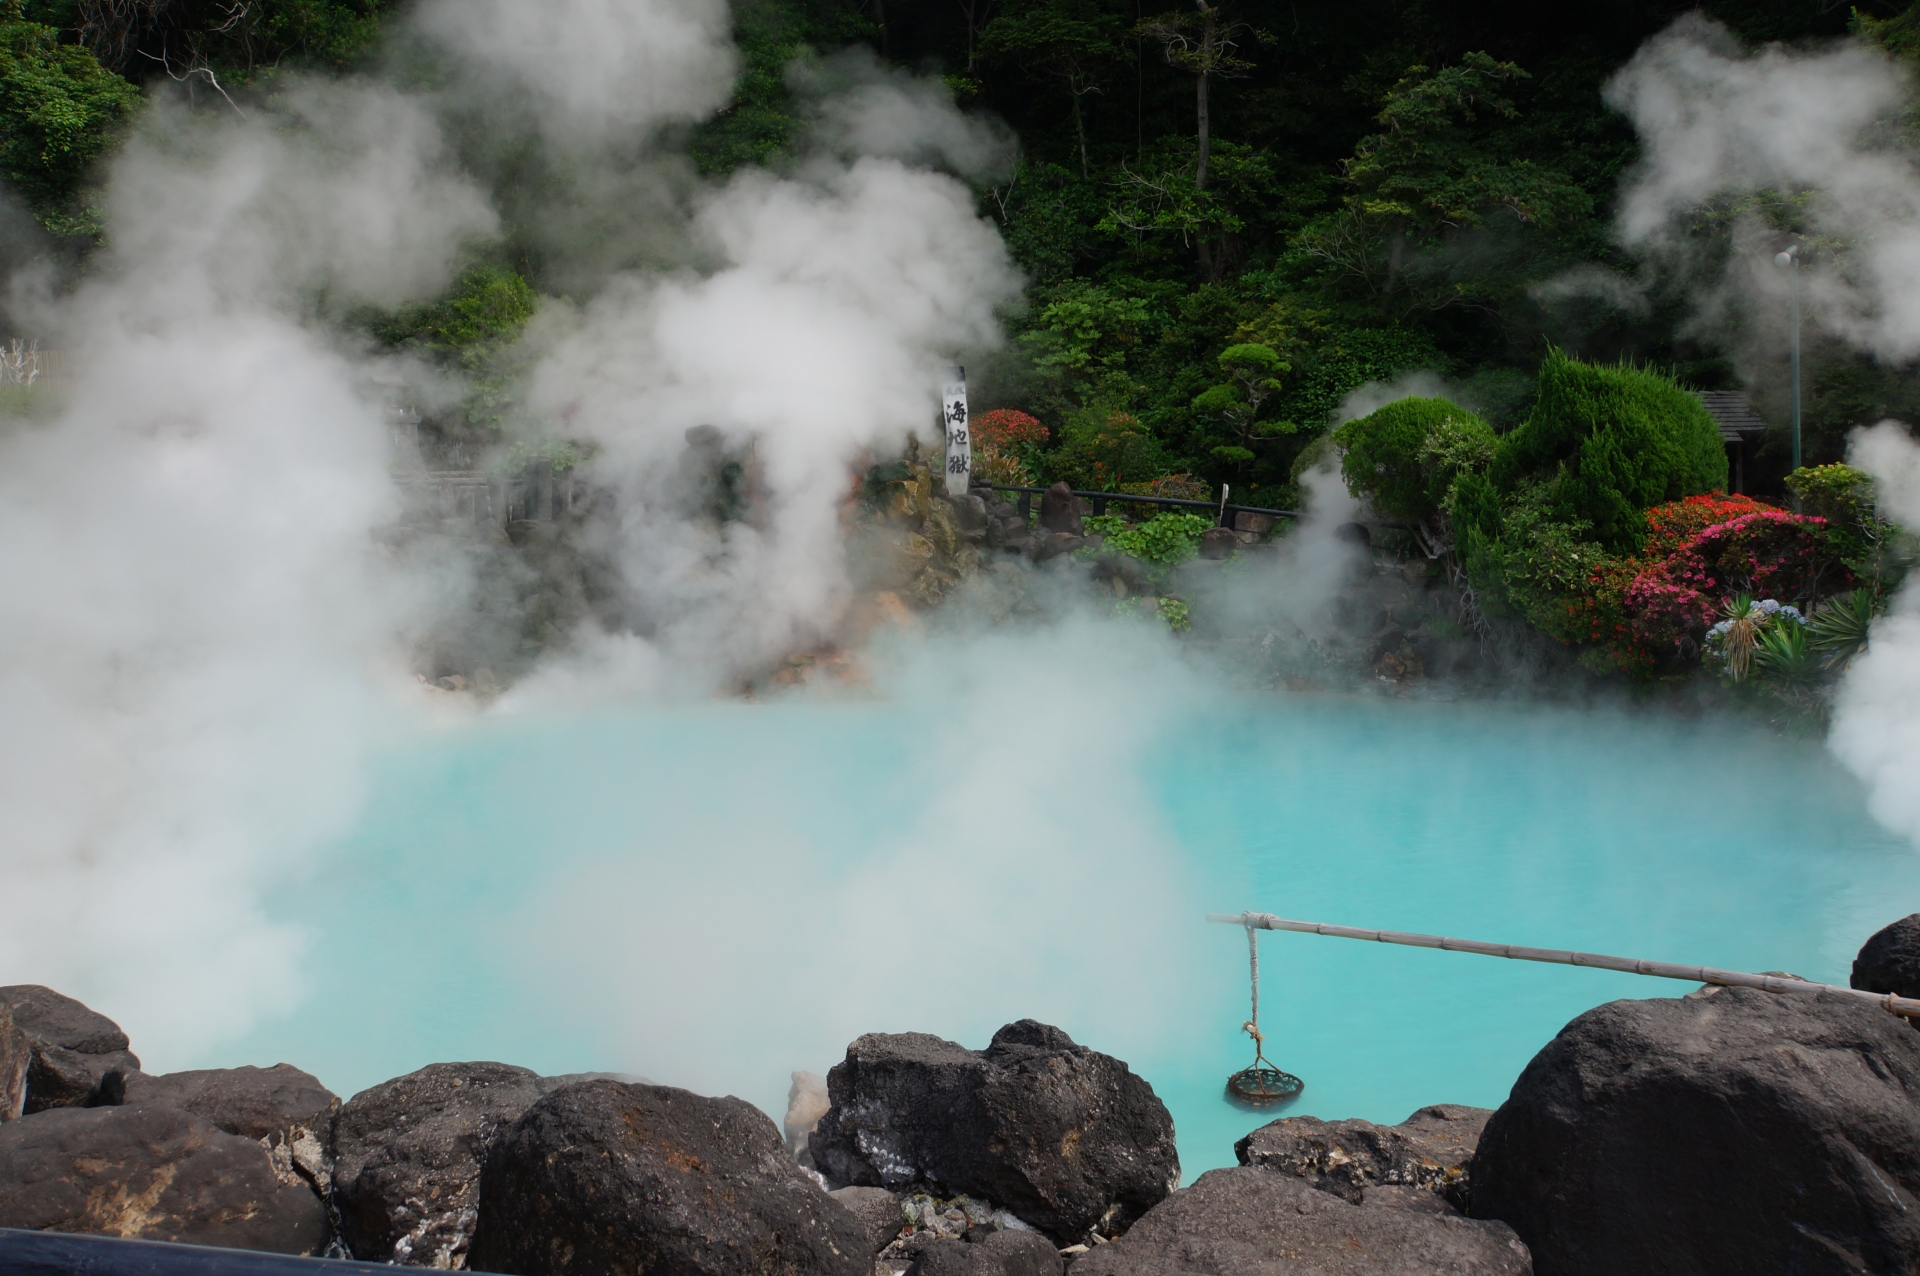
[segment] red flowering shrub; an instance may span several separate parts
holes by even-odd
[[[1851,584],[1851,575],[1826,555],[1827,520],[1764,507],[1703,528],[1661,558],[1651,556],[1626,590],[1624,601],[1637,633],[1651,648],[1671,652],[1703,633],[1720,615],[1723,599],[1741,593],[1788,602],[1804,599],[1828,567],[1838,571],[1837,588]]]
[[[1657,657],[1636,628],[1626,606],[1626,597],[1642,566],[1641,560],[1630,557],[1605,557],[1588,572],[1585,590],[1566,598],[1564,630],[1554,635],[1563,641],[1585,645],[1589,649],[1581,655],[1581,663],[1597,670],[1612,669],[1641,676],[1653,672]]]
[[[1649,533],[1641,556],[1649,561],[1656,561],[1677,552],[1689,539],[1708,528],[1747,514],[1760,513],[1772,508],[1745,496],[1715,492],[1687,497],[1649,509],[1646,516]]]
[[[1048,430],[1038,419],[1023,411],[1002,408],[982,413],[972,419],[972,436],[974,444],[1004,451],[1013,445],[1023,443],[1041,445],[1048,439]]]

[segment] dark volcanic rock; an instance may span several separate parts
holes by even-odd
[[[1239,548],[1239,541],[1231,529],[1220,527],[1211,527],[1202,532],[1199,548],[1200,555],[1206,559],[1227,559]]]
[[[676,1088],[597,1081],[566,1087],[535,1104],[497,1139],[486,1160],[470,1263],[474,1269],[537,1276],[595,1276],[608,1272],[669,1272],[679,1276],[741,1276],[780,1272],[870,1276],[870,1240],[854,1216],[805,1177],[767,1116],[738,1098],[705,1098]]]
[[[1080,1256],[1072,1266],[1073,1276],[1166,1276],[1190,1273],[1227,1276],[1524,1276],[1532,1271],[1527,1249],[1506,1225],[1392,1206],[1352,1205],[1291,1175],[1249,1167],[1209,1171],[1148,1213],[1124,1237]]]
[[[1065,481],[1054,484],[1041,495],[1039,521],[1041,528],[1053,532],[1063,532],[1078,536],[1083,534],[1082,503]]]
[[[1787,1274],[1913,1272],[1920,1263],[1920,1036],[1874,1005],[1840,993],[1778,995],[1725,987],[1711,996],[1614,1002],[1577,1017],[1532,1060],[1484,1131],[1471,1171],[1473,1213],[1510,1222],[1553,1276],[1612,1276],[1629,1272]]]
[[[119,1077],[139,1069],[139,1059],[129,1052],[129,1039],[116,1023],[76,1000],[37,984],[0,987],[0,1001],[9,1007],[15,1024],[28,1038],[31,1054],[23,1112],[30,1114],[58,1107],[83,1106],[116,1099]]]
[[[1850,984],[1852,988],[1879,993],[1890,993],[1907,998],[1920,997],[1920,913],[1915,913],[1889,925],[1870,937],[1860,950],[1853,963]]]
[[[1382,1126],[1358,1119],[1329,1122],[1311,1117],[1283,1118],[1257,1130],[1235,1143],[1239,1163],[1292,1174],[1357,1205],[1373,1187],[1413,1187],[1445,1195],[1457,1205],[1464,1205],[1468,1166],[1491,1110],[1454,1105],[1435,1105],[1421,1109],[1398,1126]]]
[[[224,1132],[261,1141],[267,1148],[283,1178],[295,1171],[323,1195],[330,1189],[332,1126],[341,1101],[310,1074],[283,1063],[264,1069],[256,1067],[186,1071],[155,1076],[136,1071],[124,1078],[124,1103],[161,1104],[202,1116]]]
[[[31,1043],[25,1033],[14,1025],[10,1006],[0,999],[0,1123],[15,1119],[23,1115],[27,1081],[32,1055]]]
[[[334,1188],[343,1239],[357,1259],[446,1267],[463,1259],[475,1224],[481,1164],[494,1137],[542,1095],[539,1079],[530,1070],[497,1063],[438,1063],[356,1094],[340,1110],[334,1124]]]
[[[47,1111],[0,1127],[0,1227],[90,1233],[295,1254],[318,1254],[328,1242],[327,1218],[319,1199],[303,1184],[284,1182],[275,1172],[267,1151],[256,1141],[223,1132],[201,1117],[158,1104]]]
[[[832,1191],[828,1194],[851,1213],[866,1233],[871,1252],[877,1254],[900,1235],[907,1223],[899,1198],[893,1192],[877,1187],[851,1186]]]
[[[1066,1264],[1051,1243],[1038,1233],[986,1226],[972,1228],[960,1239],[932,1238],[918,1239],[910,1246],[913,1261],[904,1276],[1061,1276]]]
[[[990,1201],[1063,1242],[1080,1240],[1089,1229],[1119,1230],[1166,1197],[1179,1175],[1172,1120],[1150,1086],[1118,1060],[1075,1044],[1058,1028],[1026,1020],[1003,1027],[983,1053],[925,1034],[870,1034],[857,1040],[827,1078],[832,1106],[810,1140],[816,1165],[833,1182],[893,1187],[920,1181]]]

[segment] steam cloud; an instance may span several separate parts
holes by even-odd
[[[1624,241],[1694,284],[1703,277],[1686,229],[1701,210],[1775,189],[1799,197],[1811,236],[1849,245],[1834,261],[1815,256],[1799,269],[1807,319],[1861,349],[1898,361],[1920,355],[1920,176],[1894,130],[1899,114],[1912,106],[1912,78],[1878,50],[1853,41],[1806,53],[1771,47],[1750,54],[1716,23],[1690,15],[1642,48],[1608,87],[1608,101],[1632,118],[1643,142],[1643,162],[1623,196],[1618,230]],[[1847,672],[1829,741],[1836,754],[1866,782],[1875,816],[1920,843],[1920,599],[1910,587],[1874,627],[1872,648]],[[1789,279],[1771,260],[1779,240],[1750,218],[1737,232],[1724,272],[1701,293],[1700,326],[1723,335],[1741,321],[1749,331],[1778,323]],[[1920,451],[1901,425],[1887,421],[1854,434],[1850,459],[1877,478],[1883,511],[1909,527],[1920,526]],[[1746,348],[1744,357],[1777,356],[1778,345]]]
[[[0,855],[10,922],[0,930],[0,972],[84,995],[117,1016],[160,1069],[297,1002],[319,983],[304,934],[269,920],[262,898],[323,869],[314,856],[355,821],[373,745],[420,718],[405,660],[434,600],[459,595],[462,579],[380,550],[371,532],[396,518],[382,405],[364,391],[372,366],[329,336],[345,308],[434,295],[500,223],[487,189],[452,160],[440,113],[476,99],[475,83],[518,95],[556,146],[641,153],[660,124],[703,118],[725,100],[735,62],[724,4],[579,0],[545,6],[439,1],[417,11],[416,34],[440,44],[457,76],[437,98],[362,81],[290,86],[269,121],[203,117],[160,103],[111,170],[107,191],[112,250],[89,284],[30,318],[82,365],[60,417],[0,436],[0,711],[9,723],[0,793],[10,815]],[[534,397],[603,448],[603,476],[628,498],[612,551],[648,610],[653,639],[606,639],[630,668],[692,660],[706,680],[831,625],[846,591],[832,545],[848,461],[925,423],[937,363],[997,340],[993,309],[1016,295],[1019,279],[961,183],[888,155],[975,171],[1004,155],[1004,139],[968,123],[934,90],[872,74],[847,101],[822,100],[820,153],[792,179],[753,172],[695,196],[690,214],[660,234],[695,244],[706,270],[620,274],[542,323]],[[677,520],[656,476],[694,424],[758,446],[769,508],[759,527],[716,533]],[[658,202],[561,210],[602,221],[659,217]],[[910,100],[926,140],[874,116]],[[633,188],[575,183],[587,203]]]
[[[1862,348],[1895,359],[1920,354],[1920,178],[1898,140],[1895,117],[1911,100],[1910,76],[1879,50],[1851,40],[1810,54],[1772,46],[1750,53],[1718,23],[1690,14],[1646,44],[1608,85],[1606,100],[1632,120],[1642,142],[1642,160],[1623,193],[1617,228],[1623,243],[1646,254],[1689,290],[1699,329],[1723,339],[1741,325],[1772,333],[1780,327],[1789,279],[1772,258],[1787,242],[1750,215],[1741,218],[1727,261],[1709,260],[1689,228],[1708,206],[1734,211],[1741,200],[1775,190],[1797,198],[1810,237],[1849,244],[1842,263],[1811,257],[1799,270],[1807,318]],[[1583,289],[1594,294],[1597,280],[1586,278]]]

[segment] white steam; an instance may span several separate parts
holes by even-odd
[[[1416,371],[1404,374],[1389,381],[1369,381],[1346,394],[1332,415],[1331,425],[1337,426],[1369,415],[1387,405],[1409,397],[1444,398],[1459,402],[1458,392],[1436,373],[1429,371]]]
[[[1920,845],[1920,598],[1910,586],[1899,595],[1887,614],[1874,621],[1869,649],[1850,667],[1836,703],[1830,745],[1838,757],[1867,783],[1871,809],[1878,820]],[[1883,422],[1852,436],[1849,461],[1874,476],[1881,513],[1908,528],[1920,527],[1920,451],[1904,427],[1894,422]]]
[[[1690,230],[1708,204],[1732,208],[1742,199],[1773,191],[1795,199],[1809,238],[1848,244],[1843,262],[1811,257],[1798,269],[1808,318],[1865,350],[1902,359],[1920,352],[1920,177],[1898,139],[1894,117],[1910,101],[1911,76],[1880,51],[1853,40],[1806,53],[1773,46],[1749,53],[1718,24],[1690,14],[1646,44],[1608,85],[1606,100],[1632,120],[1642,142],[1642,160],[1623,192],[1617,230],[1627,246],[1648,253],[1687,279],[1702,330],[1724,335],[1736,316],[1778,324],[1790,280],[1773,258],[1787,243],[1749,214],[1735,231],[1733,252],[1722,268],[1704,261]]]
[[[414,12],[416,26],[480,77],[521,85],[535,96],[537,117],[551,140],[607,141],[646,133],[662,123],[699,120],[728,101],[739,60],[728,37],[728,7],[710,0],[564,0],[560,3],[529,4],[516,0],[431,0]]]
[[[305,935],[269,920],[264,900],[325,869],[317,855],[356,820],[371,750],[392,721],[420,714],[407,664],[428,607],[463,590],[459,571],[424,577],[374,534],[398,518],[383,405],[361,391],[373,369],[330,337],[350,307],[433,297],[500,225],[485,191],[451,161],[435,112],[475,98],[479,81],[532,104],[542,134],[571,146],[636,149],[665,122],[700,119],[727,99],[734,60],[720,3],[575,0],[539,6],[435,0],[417,11],[416,28],[453,55],[456,91],[423,98],[365,81],[287,87],[245,123],[158,106],[109,173],[110,250],[83,289],[32,318],[81,368],[59,418],[0,436],[0,711],[9,726],[0,778],[0,874],[10,919],[0,930],[0,982],[48,982],[121,1018],[151,1065],[163,1068],[318,989]],[[865,144],[971,171],[995,152],[944,99],[898,82],[870,83],[862,103],[820,106],[833,145],[792,181],[750,172],[698,197],[689,222],[643,231],[698,241],[709,270],[618,277],[569,313],[556,304],[542,326],[536,405],[572,413],[572,433],[602,448],[600,476],[628,502],[607,548],[637,594],[643,632],[586,639],[631,686],[711,681],[831,626],[847,589],[835,555],[838,506],[856,453],[925,425],[939,362],[997,340],[994,312],[1019,286],[1002,248],[954,179],[853,152]],[[755,456],[766,509],[728,532],[683,516],[662,481],[689,426],[712,425]],[[935,127],[925,147],[867,117],[904,100]],[[661,217],[659,201],[567,210],[601,223]],[[575,199],[626,187],[574,183]]]
[[[1018,281],[998,235],[976,215],[965,186],[890,160],[864,159],[796,181],[745,172],[705,200],[693,228],[724,266],[702,277],[629,276],[616,281],[558,338],[535,376],[534,403],[605,449],[598,473],[621,485],[624,513],[613,550],[663,646],[687,663],[732,670],[824,638],[837,620],[850,590],[839,558],[839,508],[856,454],[877,444],[897,444],[928,421],[929,390],[943,357],[996,340],[995,307],[1017,295]],[[756,524],[687,521],[658,483],[693,427],[713,426],[739,448],[753,448],[766,503]]]
[[[295,94],[278,124],[199,123],[159,110],[119,163],[109,194],[114,246],[95,279],[46,320],[82,366],[63,415],[0,440],[0,717],[9,723],[0,763],[0,803],[9,812],[0,863],[9,920],[0,930],[0,971],[87,992],[114,1006],[161,1057],[204,1035],[236,1032],[258,1013],[304,991],[302,937],[266,922],[261,892],[299,877],[309,853],[351,821],[360,787],[359,749],[378,700],[368,662],[390,646],[409,616],[367,530],[394,513],[381,411],[355,392],[356,370],[298,319],[297,306],[321,290],[346,304],[443,286],[462,240],[492,231],[491,213],[472,190],[445,172],[434,123],[400,97],[375,90],[340,93],[314,88]]]

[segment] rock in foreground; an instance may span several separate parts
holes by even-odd
[[[1871,936],[1857,954],[1851,970],[1850,986],[1856,989],[1911,998],[1920,997],[1920,913],[1916,913],[1891,924]]]
[[[1206,1273],[1210,1276],[1525,1276],[1532,1271],[1527,1249],[1507,1226],[1401,1206],[1399,1201],[1353,1205],[1292,1175],[1252,1167],[1212,1170],[1153,1209],[1120,1239],[1078,1257],[1071,1276],[1167,1276],[1174,1273]]]
[[[10,1005],[0,999],[0,1122],[10,1121],[23,1116],[27,1081],[32,1055],[31,1044],[25,1033],[14,1025]]]
[[[849,1276],[871,1276],[871,1239],[855,1217],[804,1175],[767,1116],[737,1098],[708,1098],[668,1087],[593,1081],[564,1087],[534,1105],[497,1139],[487,1157],[469,1267],[532,1276],[596,1276],[608,1272],[670,1272],[678,1276],[744,1276],[778,1272]]]
[[[296,1173],[324,1196],[330,1188],[332,1126],[341,1101],[310,1074],[284,1063],[266,1069],[250,1066],[151,1075],[139,1071],[124,1078],[124,1101],[129,1104],[165,1105],[198,1115],[227,1133],[260,1141],[267,1149],[283,1179]]]
[[[1367,1189],[1388,1186],[1416,1188],[1437,1193],[1463,1208],[1468,1167],[1491,1110],[1448,1104],[1423,1107],[1398,1126],[1382,1126],[1358,1119],[1330,1122],[1311,1117],[1283,1118],[1258,1129],[1235,1143],[1239,1163],[1295,1175],[1354,1204],[1360,1204]]]
[[[1027,1019],[1001,1028],[985,1051],[977,1052],[926,1034],[870,1034],[855,1041],[827,1078],[832,1105],[810,1142],[816,1165],[832,1182],[893,1187],[921,1182],[992,1201],[1064,1244],[1079,1240],[1091,1229],[1120,1230],[1165,1198],[1179,1176],[1172,1119],[1149,1085],[1118,1060],[1077,1045],[1062,1030]]]
[[[342,1107],[335,1122],[333,1181],[343,1240],[357,1259],[425,1266],[454,1267],[463,1261],[475,1222],[481,1162],[492,1138],[541,1096],[539,1078],[530,1070],[497,1063],[440,1063],[360,1092]]]
[[[267,1150],[255,1140],[225,1133],[203,1118],[161,1105],[131,1105],[48,1111],[0,1126],[0,1227],[98,1234],[294,1254],[318,1254],[326,1245],[329,1232],[325,1211],[315,1194],[303,1184],[284,1182],[275,1172]]]
[[[1065,1266],[1060,1254],[1038,1233],[985,1226],[971,1228],[959,1239],[927,1238],[912,1247],[912,1262],[904,1276],[1061,1276]]]
[[[8,1005],[15,1027],[25,1035],[31,1055],[22,1112],[30,1114],[56,1108],[118,1101],[120,1079],[139,1069],[139,1059],[130,1052],[128,1036],[111,1020],[74,999],[40,985],[0,986],[0,1001]]]
[[[1534,1058],[1487,1126],[1471,1169],[1473,1213],[1510,1222],[1551,1276],[1614,1276],[1629,1272],[1792,1274],[1910,1272],[1920,1268],[1920,1036],[1883,1010],[1843,994],[1783,995],[1726,987],[1704,996],[1614,1002],[1579,1016]]]

